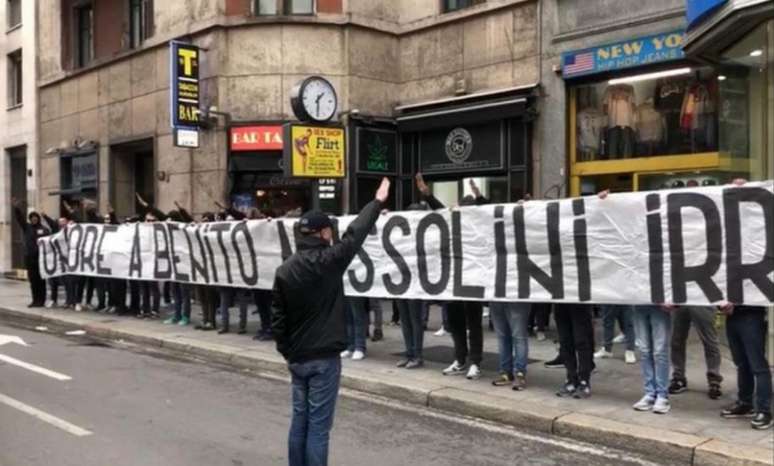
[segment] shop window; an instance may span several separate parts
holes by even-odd
[[[576,87],[576,161],[587,161],[625,159],[640,157],[718,152],[718,106],[719,90],[717,73],[709,68],[680,68],[677,69],[618,78]]]
[[[486,2],[486,0],[442,0],[443,13],[451,12],[470,7],[476,5],[481,4]]]
[[[152,36],[153,24],[153,0],[129,0],[129,44],[130,48],[137,48],[147,39]]]
[[[75,35],[74,39],[76,63],[77,67],[83,67],[89,64],[93,60],[94,50],[93,8],[91,4],[85,4],[74,8],[75,29],[74,27]]]
[[[21,105],[23,101],[23,85],[22,62],[22,50],[17,50],[7,56],[8,69],[7,71],[8,93],[8,107],[11,108]]]
[[[22,21],[21,0],[8,0],[6,8],[7,14],[7,25],[8,29],[10,29],[20,25]]]
[[[315,12],[315,0],[256,0],[256,5],[255,10],[258,15],[313,15]]]
[[[730,165],[736,167],[738,175],[753,180],[767,179],[773,171],[772,148],[767,146],[766,135],[766,123],[774,120],[774,116],[766,115],[767,111],[766,101],[772,98],[770,94],[771,85],[774,81],[771,65],[774,61],[774,47],[768,47],[772,42],[767,39],[767,25],[763,24],[725,51],[721,57],[722,63],[718,76],[720,91],[719,142],[721,154],[728,154]],[[774,35],[774,20],[769,25],[771,35]]]

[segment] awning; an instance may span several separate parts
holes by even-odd
[[[447,127],[467,125],[502,119],[524,117],[528,112],[528,105],[530,98],[534,96],[537,86],[523,87],[446,99],[430,102],[396,107],[398,129],[402,132],[414,132]]]
[[[732,0],[727,3],[690,29],[687,35],[683,49],[688,56],[702,58],[706,61],[717,62],[722,52],[764,22],[774,17],[774,3],[770,0]]]

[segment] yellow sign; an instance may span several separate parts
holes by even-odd
[[[345,174],[345,132],[343,128],[337,127],[321,127],[301,125],[292,125],[290,129],[290,150],[291,176],[300,177],[323,178],[343,178]]]

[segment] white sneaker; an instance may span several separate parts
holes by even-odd
[[[671,408],[671,404],[668,398],[658,397],[655,402],[652,409],[654,413],[659,414],[665,414],[669,412]]]
[[[615,336],[613,340],[613,343],[624,343],[626,340],[626,336],[623,334],[619,334]]]
[[[362,360],[365,358],[365,354],[363,351],[357,350],[352,354],[352,360]]]
[[[75,311],[78,312],[82,312],[83,310],[83,306],[80,304],[76,304],[74,308]]]
[[[340,353],[340,357],[343,359],[345,359],[349,358],[354,354],[350,351],[346,350]]]
[[[46,309],[50,309],[53,308],[53,301],[51,300],[49,300],[45,302],[45,307]]]
[[[545,332],[539,331],[536,334],[537,341],[544,341],[546,340],[546,336]]]
[[[464,373],[465,369],[464,365],[460,364],[456,361],[454,361],[450,366],[446,368],[442,371],[443,375],[460,375]]]
[[[636,403],[632,406],[634,410],[639,411],[649,411],[652,409],[655,402],[655,398],[650,395],[645,395]]]
[[[476,380],[480,378],[481,376],[481,372],[478,365],[474,364],[471,364],[467,373],[466,378],[470,380]]]
[[[634,351],[630,350],[626,350],[625,353],[625,362],[628,364],[635,364],[637,361],[636,356]]]
[[[609,351],[605,350],[604,346],[603,348],[602,348],[595,353],[594,354],[594,358],[597,359],[613,358],[613,353]]]
[[[433,336],[442,337],[446,335],[447,335],[447,333],[444,328],[440,328],[438,331],[434,332]]]

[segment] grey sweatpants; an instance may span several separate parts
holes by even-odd
[[[704,349],[708,383],[720,383],[723,379],[720,373],[721,356],[717,331],[714,325],[715,308],[703,306],[681,306],[673,311],[672,320],[671,355],[671,360],[673,371],[672,377],[676,379],[685,379],[686,346],[691,326],[693,324],[702,342]]]

